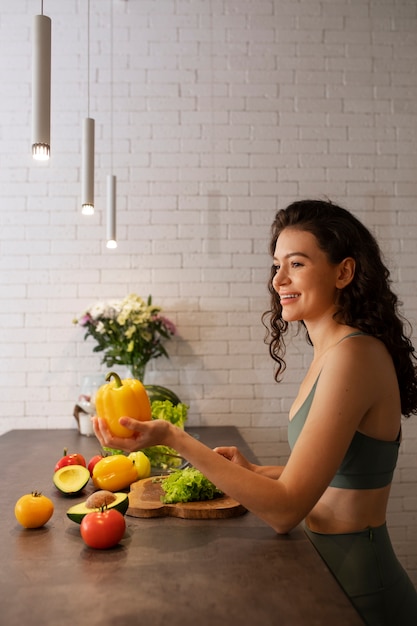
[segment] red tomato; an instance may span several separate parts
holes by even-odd
[[[90,472],[91,478],[93,475],[93,470],[96,464],[103,458],[104,458],[102,455],[98,454],[94,456],[89,460],[87,467]]]
[[[82,520],[80,527],[81,535],[84,541],[89,547],[97,549],[108,549],[118,544],[123,537],[126,527],[125,517],[118,511],[114,509],[104,510],[105,511],[87,513]]]
[[[77,453],[73,453],[68,455],[66,449],[64,449],[64,456],[55,464],[54,472],[63,467],[71,465],[81,465],[86,467],[86,463],[85,459],[81,454]]]

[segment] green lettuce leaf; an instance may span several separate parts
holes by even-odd
[[[152,419],[161,419],[170,422],[178,427],[183,429],[187,420],[188,410],[189,407],[184,403],[180,403],[174,406],[172,402],[168,400],[162,401],[156,400],[151,403]]]
[[[181,403],[174,405],[171,401],[167,400],[163,401],[156,400],[151,403],[152,415],[152,419],[159,419],[171,422],[179,428],[184,429],[187,420],[188,410],[187,404]],[[183,462],[183,458],[176,458],[177,452],[172,448],[162,445],[159,445],[147,448],[142,450],[148,457],[153,468],[159,468],[165,470],[179,468]]]
[[[166,504],[184,502],[211,500],[224,494],[197,469],[192,467],[188,467],[182,470],[178,470],[174,472],[167,477],[162,479],[162,487],[165,493],[161,497],[161,501]]]

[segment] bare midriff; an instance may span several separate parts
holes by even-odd
[[[327,534],[358,532],[370,527],[378,527],[385,523],[387,504],[391,485],[377,489],[355,490],[329,487],[306,518],[306,523],[309,529],[315,532]]]

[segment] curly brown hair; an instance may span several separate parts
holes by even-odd
[[[381,251],[375,237],[355,216],[345,209],[329,201],[315,200],[303,200],[292,203],[288,207],[277,212],[271,230],[270,252],[273,257],[278,237],[285,228],[291,227],[312,233],[332,264],[337,264],[347,257],[353,257],[356,265],[354,280],[340,292],[335,319],[340,323],[346,324],[381,340],[387,348],[393,360],[400,389],[402,414],[406,417],[417,412],[417,357],[410,339],[411,327],[409,323],[399,312],[400,301],[391,288],[390,273],[383,261]],[[270,309],[263,314],[262,320],[267,330],[265,340],[269,347],[270,354],[276,363],[275,379],[278,381],[286,366],[284,335],[288,329],[288,324],[281,316],[282,309],[279,297],[272,284],[276,269],[272,266],[268,286],[271,297]],[[311,341],[306,330],[306,339],[311,345]],[[304,323],[300,322],[301,327],[305,327]]]

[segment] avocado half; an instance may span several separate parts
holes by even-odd
[[[79,465],[69,465],[61,468],[54,473],[53,477],[53,481],[58,490],[67,495],[73,495],[79,493],[87,484],[90,478],[90,472],[86,467]]]
[[[67,516],[73,521],[80,524],[85,515],[89,513],[102,510],[98,507],[91,508],[86,506],[87,500],[71,507],[67,511]],[[129,507],[128,493],[116,492],[113,495],[115,496],[115,500],[105,506],[106,510],[114,508],[124,515]]]

